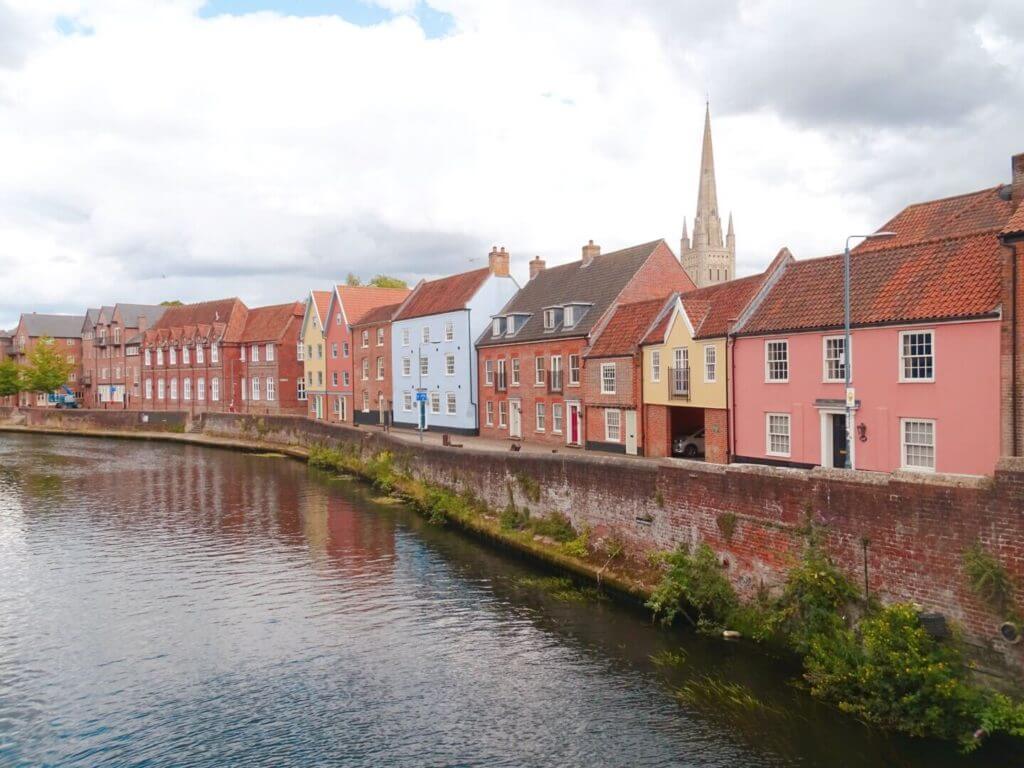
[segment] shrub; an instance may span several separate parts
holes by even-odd
[[[775,615],[772,621],[786,636],[788,644],[800,653],[807,653],[812,637],[833,633],[847,626],[842,611],[857,598],[857,591],[837,568],[812,536],[808,541],[802,559],[788,574],[782,597],[774,608]]]
[[[995,556],[984,548],[980,542],[976,542],[963,553],[964,567],[971,589],[997,613],[1001,616],[1008,617],[1013,613],[1014,593],[1014,584],[1008,572]]]
[[[559,542],[567,542],[575,538],[577,534],[568,517],[558,512],[551,512],[547,516],[533,519],[530,524],[532,529],[535,534],[548,537]]]
[[[588,528],[584,528],[576,537],[562,544],[563,552],[567,555],[581,559],[586,558],[589,554],[589,540],[590,532]]]
[[[738,606],[738,600],[732,586],[724,575],[715,553],[705,544],[701,544],[693,554],[684,546],[670,553],[663,555],[662,562],[666,569],[661,581],[652,594],[646,605],[666,624],[671,624],[682,612],[694,625],[698,622],[686,612],[685,605],[695,609],[698,619],[707,627],[714,616],[725,617]]]
[[[528,510],[519,511],[514,505],[509,505],[499,514],[499,523],[502,529],[507,530],[522,530],[530,523]]]

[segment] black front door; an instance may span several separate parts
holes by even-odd
[[[832,424],[832,466],[838,468],[842,468],[846,466],[847,443],[846,440],[846,415],[835,414],[831,416]]]

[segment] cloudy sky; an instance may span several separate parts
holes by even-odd
[[[491,244],[508,247],[518,276],[535,253],[554,263],[572,260],[589,237],[608,250],[663,236],[677,249],[682,218],[694,213],[704,98],[710,94],[721,210],[735,212],[740,273],[758,270],[785,244],[801,259],[836,251],[848,233],[874,229],[907,203],[1007,182],[1011,154],[1024,151],[1024,1],[854,0],[713,0],[198,0],[0,0],[0,327],[13,325],[20,310],[75,312],[102,303],[239,296],[251,305],[293,299],[354,272],[367,276],[383,271],[412,279],[482,266]]]

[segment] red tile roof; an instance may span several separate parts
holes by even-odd
[[[1024,233],[1024,204],[1018,204],[1018,208],[1002,232],[1004,235],[1019,234]]]
[[[464,308],[491,273],[487,267],[431,281],[422,282],[413,290],[413,294],[394,320],[401,320],[454,311]]]
[[[661,313],[668,314],[665,310],[674,304],[679,294],[672,294],[672,296],[638,302],[618,305],[606,325],[599,333],[586,355],[589,358],[621,356],[633,354]]]
[[[769,271],[760,274],[730,281],[684,293],[681,298],[694,329],[695,338],[721,337],[727,335],[733,325],[764,284]]]
[[[389,304],[374,308],[365,313],[359,323],[352,323],[353,326],[369,325],[390,322],[403,303],[398,301],[397,303]]]
[[[311,292],[320,323],[322,327],[326,326],[328,319],[328,314],[333,292],[331,291],[321,291],[313,290]]]
[[[372,286],[358,286],[338,285],[336,289],[338,296],[341,300],[347,322],[351,325],[362,322],[366,313],[381,306],[402,302],[410,294],[410,289],[406,288],[397,289]],[[325,324],[329,321],[325,315],[323,319]]]
[[[971,236],[856,252],[851,259],[851,322],[857,326],[907,321],[922,321],[986,316],[995,312],[1000,302],[1000,244],[994,234],[988,232]],[[837,255],[794,263],[787,268],[757,309],[740,330],[741,335],[770,333],[808,329],[841,327],[843,323],[843,256]]]
[[[172,338],[193,337],[201,326],[208,330],[204,336],[214,331],[215,337],[228,342],[240,340],[246,322],[247,308],[237,297],[219,300],[169,307],[146,334],[147,342],[154,340],[165,341]]]
[[[304,312],[304,305],[298,301],[292,303],[260,307],[249,310],[241,341],[250,342],[278,341],[282,338],[293,319],[300,323]]]

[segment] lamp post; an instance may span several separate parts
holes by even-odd
[[[844,267],[844,338],[843,361],[845,388],[845,423],[846,453],[844,463],[845,469],[852,469],[852,413],[855,403],[855,397],[852,389],[851,338],[851,264],[850,241],[858,238],[866,240],[894,237],[896,233],[888,231],[881,231],[866,235],[851,235],[847,237],[845,244]]]

